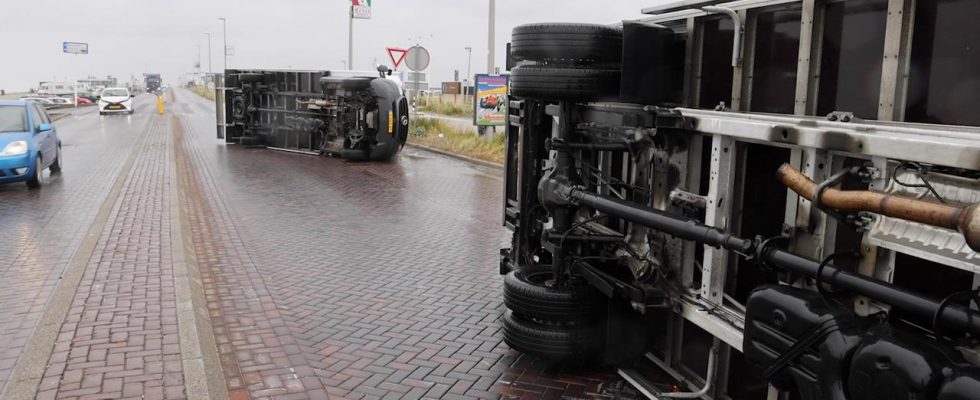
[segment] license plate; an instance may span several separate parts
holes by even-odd
[[[113,109],[120,109],[123,107],[119,105],[112,105],[108,108]]]

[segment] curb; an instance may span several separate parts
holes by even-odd
[[[406,143],[406,147],[420,149],[445,156],[459,160],[464,162],[503,171],[505,165],[479,159],[457,154],[443,150],[423,145],[410,143]]]
[[[199,400],[229,398],[221,362],[206,300],[204,286],[196,259],[188,215],[182,201],[188,188],[178,163],[182,156],[180,148],[183,137],[183,127],[178,117],[171,113],[167,116],[172,125],[170,134],[172,141],[170,172],[172,176],[170,191],[171,231],[171,252],[173,265],[178,326],[178,331],[186,394],[189,400]]]

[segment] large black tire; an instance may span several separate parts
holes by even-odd
[[[515,59],[553,64],[589,65],[599,63],[622,63],[623,35],[622,29],[602,25],[566,23],[539,23],[517,26],[512,33],[511,53]]]
[[[238,74],[238,78],[239,82],[244,83],[263,82],[265,78],[265,75],[261,73],[242,73]]]
[[[597,324],[587,325],[545,325],[521,317],[508,310],[502,318],[504,341],[512,348],[520,352],[537,356],[554,361],[565,362],[585,362],[592,361],[601,351],[604,338],[602,326]]]
[[[563,287],[555,287],[549,283],[553,274],[549,271],[529,272],[514,270],[506,275],[504,281],[504,304],[516,314],[540,320],[559,322],[588,322],[596,320],[602,313],[606,305],[606,300],[599,291],[584,283],[573,281]]]
[[[615,100],[619,94],[621,75],[619,70],[594,69],[586,68],[558,68],[546,66],[530,65],[515,67],[511,72],[511,94],[518,97],[534,99],[550,100],[594,101]]]

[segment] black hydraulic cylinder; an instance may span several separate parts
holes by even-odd
[[[821,263],[774,247],[765,246],[756,255],[756,246],[753,240],[741,238],[693,219],[675,215],[636,203],[608,197],[588,192],[566,185],[558,187],[559,196],[619,218],[670,234],[676,237],[730,250],[745,256],[759,255],[760,261],[781,269],[815,277]],[[821,281],[885,303],[908,312],[920,318],[931,320],[940,309],[940,302],[902,289],[883,281],[841,270],[831,264],[824,267],[821,273]],[[949,304],[943,308],[939,321],[947,328],[980,336],[980,313],[957,304]]]

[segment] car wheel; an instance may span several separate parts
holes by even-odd
[[[40,188],[44,182],[43,168],[43,164],[42,160],[38,155],[35,162],[35,167],[32,174],[25,183],[29,188],[34,189]]]
[[[56,158],[53,163],[49,166],[49,170],[50,170],[52,174],[60,173],[62,169],[62,150],[61,146],[58,146],[56,152]]]
[[[603,334],[602,325],[589,324],[583,325],[549,325],[523,318],[508,310],[502,317],[503,337],[508,346],[520,352],[537,356],[557,362],[572,363],[586,363],[595,359],[601,352],[603,341]]]
[[[548,270],[533,272],[514,270],[507,274],[504,279],[504,303],[510,310],[519,315],[548,321],[565,322],[586,322],[595,320],[602,312],[606,305],[606,300],[599,291],[584,283],[573,280],[563,287],[557,287],[551,284],[552,272]]]
[[[595,24],[557,23],[538,23],[518,26],[512,32],[511,54],[518,60],[533,61],[557,65],[584,65],[612,63],[622,63],[623,29]]]
[[[531,65],[515,67],[511,72],[511,94],[517,97],[534,99],[551,100],[590,101],[615,100],[619,95],[621,70],[582,68],[559,68],[547,66]]]

